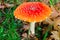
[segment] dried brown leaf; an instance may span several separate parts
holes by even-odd
[[[54,29],[59,30],[60,30],[60,17],[59,17],[55,19],[54,22]]]
[[[57,31],[51,31],[52,35],[50,36],[56,40],[60,40],[59,36],[59,32]]]
[[[5,3],[6,7],[13,7],[14,5],[15,4],[11,4]]]
[[[41,0],[45,3],[48,4],[49,0]]]
[[[52,6],[51,5],[52,11],[51,17],[54,18],[55,18],[59,15],[55,8]]]
[[[5,7],[5,6],[0,4],[0,8],[4,9]]]
[[[23,33],[22,36],[22,37],[27,38],[27,33]]]
[[[30,25],[23,25],[23,28],[21,28],[25,31],[29,29]]]
[[[13,5],[15,4],[11,4],[5,3],[4,5],[0,4],[0,9],[3,9],[7,7],[7,8],[15,6]]]
[[[23,2],[27,2],[27,0],[23,0]]]
[[[49,18],[48,18],[44,21],[50,24],[51,25],[55,22],[53,21]]]

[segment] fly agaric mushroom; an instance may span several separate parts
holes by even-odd
[[[26,2],[17,7],[15,11],[14,10],[14,14],[15,18],[29,22],[30,22],[30,34],[33,33],[31,34],[35,34],[35,29],[34,31],[35,27],[35,23],[38,22],[40,22],[44,20],[48,17],[49,17],[51,13],[51,9],[46,5],[44,3],[36,2]]]

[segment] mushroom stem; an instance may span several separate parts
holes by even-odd
[[[35,33],[35,22],[31,22],[30,24],[29,35],[32,34],[34,35]]]

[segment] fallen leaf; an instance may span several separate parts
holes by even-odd
[[[5,7],[5,6],[0,4],[0,9],[4,9]]]
[[[44,3],[48,4],[49,0],[43,0]]]
[[[7,8],[12,7],[15,5],[13,4],[6,3],[3,5],[0,4],[0,9],[3,9],[7,7]]]
[[[27,38],[27,33],[23,33],[22,36],[22,37]]]
[[[54,22],[54,29],[56,30],[60,30],[60,17],[59,17],[55,19]]]
[[[55,8],[52,6],[51,5],[52,12],[51,17],[54,18],[55,18],[59,15]]]
[[[28,25],[23,25],[23,28],[21,28],[25,31],[28,30],[30,26]]]
[[[50,36],[56,40],[60,40],[59,36],[59,32],[57,31],[51,31],[52,35]]]

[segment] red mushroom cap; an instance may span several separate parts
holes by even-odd
[[[43,3],[37,2],[26,2],[17,7],[15,11],[14,10],[14,14],[15,18],[29,22],[39,22],[46,19],[46,18],[50,16],[51,12],[51,10],[48,6]]]

